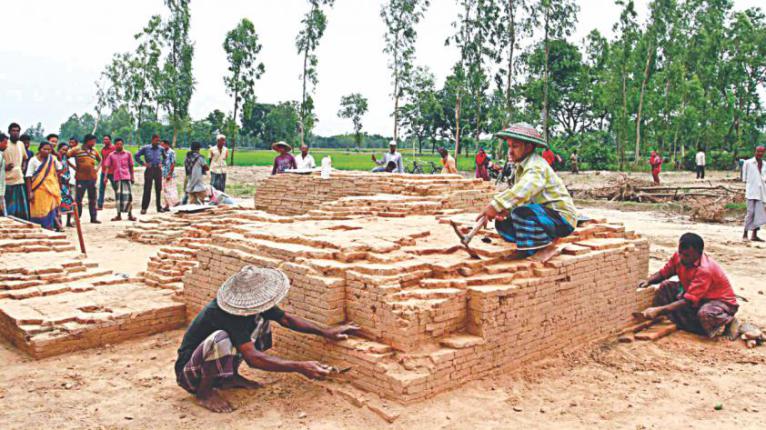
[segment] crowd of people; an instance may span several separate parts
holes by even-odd
[[[134,155],[126,148],[124,139],[103,135],[101,149],[96,149],[98,137],[92,134],[85,135],[80,142],[76,136],[64,141],[55,133],[48,134],[38,145],[35,152],[30,146],[30,137],[20,134],[21,128],[18,123],[10,123],[7,135],[0,132],[0,214],[36,223],[47,229],[61,231],[66,227],[71,227],[74,213],[82,214],[84,201],[87,196],[90,223],[100,224],[98,213],[103,210],[109,187],[113,193],[116,215],[111,221],[120,221],[125,213],[128,220],[134,221],[132,187],[135,182],[135,166],[144,166],[144,182],[140,214],[146,214],[151,203],[153,190],[156,210],[160,214],[180,204],[233,203],[225,193],[228,150],[224,134],[216,135],[216,145],[210,148],[209,164],[200,153],[202,144],[193,142],[184,162],[184,198],[179,198],[176,180],[176,154],[170,141],[153,134],[150,144],[141,147]],[[209,184],[205,176],[209,170],[210,174]]]

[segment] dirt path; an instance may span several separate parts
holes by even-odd
[[[39,427],[60,428],[264,428],[269,429],[410,428],[469,429],[477,428],[624,429],[762,429],[766,420],[766,348],[747,349],[740,342],[709,341],[679,332],[655,343],[601,344],[583,348],[583,352],[551,359],[515,373],[472,383],[460,389],[404,409],[399,419],[390,425],[376,415],[328,392],[321,383],[310,382],[298,376],[258,373],[250,375],[269,384],[256,392],[235,391],[227,394],[238,409],[231,415],[213,415],[196,406],[189,395],[175,385],[172,367],[182,331],[175,331],[112,346],[36,361],[18,353],[6,343],[0,342],[0,429]],[[673,251],[679,234],[694,230],[706,238],[708,252],[721,262],[735,284],[737,292],[751,300],[741,308],[741,316],[766,326],[766,269],[762,268],[766,247],[742,243],[738,226],[697,224],[651,212],[622,212],[612,209],[586,208],[587,214],[621,222],[647,236],[653,243],[651,269],[656,270]],[[103,266],[130,273],[142,270],[153,248],[113,238],[121,225],[107,223],[97,226],[86,225],[90,258],[98,258]],[[713,407],[720,403],[724,408],[717,412]]]

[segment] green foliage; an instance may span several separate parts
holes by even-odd
[[[400,115],[400,100],[404,95],[406,90],[410,87],[414,68],[415,44],[417,37],[415,26],[419,23],[430,3],[430,0],[389,0],[381,6],[380,15],[386,26],[384,53],[389,54],[390,58],[388,65],[392,75],[393,90],[391,94],[394,100],[393,119],[394,117],[393,138],[398,141],[399,137]]]
[[[178,131],[189,123],[189,104],[195,87],[195,83],[192,71],[192,62],[194,51],[194,47],[189,37],[190,21],[189,0],[164,0],[170,12],[170,16],[161,29],[161,33],[164,43],[167,48],[167,56],[160,73],[160,89],[157,101],[167,110],[170,122],[173,127],[173,142],[176,143]]]
[[[313,128],[316,118],[313,112],[314,104],[311,94],[318,81],[317,69],[318,63],[318,58],[315,53],[327,25],[327,18],[321,6],[333,7],[334,0],[308,0],[310,9],[301,21],[301,28],[296,39],[296,48],[303,57],[302,86],[302,96],[299,113],[299,130],[301,143],[304,138]]]
[[[362,134],[361,136],[362,124],[361,119],[368,109],[368,100],[358,92],[342,97],[340,103],[340,109],[338,112],[338,117],[352,120],[354,128],[356,147],[360,147],[362,142]]]

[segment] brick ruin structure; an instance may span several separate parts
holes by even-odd
[[[47,231],[36,225],[0,217],[0,250],[2,254],[0,261],[0,333],[15,346],[35,358],[40,358],[111,343],[181,327],[185,322],[184,305],[172,291],[150,287],[140,277],[132,278],[99,268],[97,263],[90,262],[79,254],[65,235]]]
[[[0,333],[21,349],[37,358],[179,327],[195,315],[229,276],[246,264],[283,269],[293,285],[282,305],[286,310],[325,325],[353,322],[361,326],[362,334],[337,344],[275,327],[275,353],[293,358],[319,360],[350,369],[347,380],[357,388],[403,403],[421,400],[471,381],[615,335],[632,322],[632,313],[650,304],[652,291],[634,289],[648,271],[648,242],[637,234],[603,220],[589,221],[563,242],[562,253],[544,264],[519,257],[514,247],[487,228],[471,243],[482,259],[471,259],[459,243],[448,222],[453,219],[468,229],[477,210],[489,200],[494,187],[484,182],[452,176],[410,176],[338,172],[326,181],[315,175],[279,175],[263,181],[258,188],[254,209],[220,207],[193,214],[165,214],[130,227],[120,235],[129,240],[159,245],[159,252],[149,260],[146,270],[132,278],[105,271],[79,256],[62,235],[0,217]]]
[[[651,291],[637,291],[635,286],[648,272],[648,242],[636,234],[602,220],[587,223],[563,241],[563,253],[544,264],[518,257],[513,246],[488,229],[471,244],[483,258],[472,260],[461,247],[448,222],[451,218],[469,227],[472,213],[489,199],[490,193],[484,185],[472,186],[473,180],[448,179],[455,182],[441,188],[444,177],[421,176],[409,183],[394,175],[340,174],[341,187],[315,176],[281,175],[268,180],[257,190],[256,207],[275,216],[260,215],[260,220],[244,212],[228,218],[225,230],[195,251],[196,265],[182,277],[188,318],[192,317],[212,298],[225,279],[246,264],[278,268],[286,273],[293,284],[283,308],[324,325],[353,322],[363,327],[361,336],[337,344],[275,327],[275,352],[296,359],[316,359],[342,367],[350,366],[349,381],[358,388],[401,402],[417,401],[483,377],[615,335],[632,322],[632,313],[646,307],[651,301]],[[300,208],[304,213],[291,216],[294,207],[288,200],[305,195],[311,202]],[[448,195],[455,195],[457,188],[470,204],[452,206]],[[412,212],[408,214],[393,196],[404,196]],[[384,194],[359,195],[359,186],[374,193],[379,190]],[[313,199],[319,189],[328,197]],[[437,200],[439,206],[417,204]]]

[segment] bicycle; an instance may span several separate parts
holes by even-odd
[[[435,162],[431,161],[429,161],[430,167],[430,174],[437,174],[441,172],[441,166],[438,166]]]
[[[419,163],[415,160],[412,161],[412,165],[407,171],[407,173],[414,174],[424,174],[424,172],[420,163]]]

